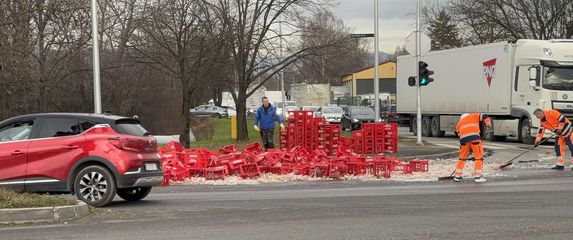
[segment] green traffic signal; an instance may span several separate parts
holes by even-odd
[[[434,81],[434,79],[430,77],[434,72],[428,69],[428,64],[422,61],[419,61],[419,74],[418,79],[420,79],[419,81],[419,85],[422,86],[428,85],[429,83]]]

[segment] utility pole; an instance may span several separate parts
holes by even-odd
[[[285,116],[285,95],[284,76],[284,69],[285,68],[281,69],[279,73],[280,79],[281,99],[282,101],[281,116]],[[283,61],[283,50],[282,21],[282,14],[280,13],[278,20],[279,20],[279,52],[280,56],[279,57],[279,61]]]
[[[417,139],[416,146],[423,146],[422,137],[422,124],[421,101],[421,92],[420,79],[417,79],[417,117],[416,121],[417,135]],[[416,78],[419,78],[419,67],[418,65],[420,61],[421,50],[420,23],[420,0],[417,0],[416,29],[416,65],[415,63],[416,71]]]
[[[374,103],[375,111],[375,122],[380,122],[380,115],[379,92],[379,25],[378,27],[379,21],[379,13],[378,0],[374,0],[375,19],[374,24],[374,42],[375,40],[374,49],[374,68],[375,72],[374,83],[374,95],[375,105]]]
[[[97,5],[96,0],[91,0],[92,20],[92,25],[93,57],[93,77],[94,99],[94,111],[97,115],[102,113],[101,98],[100,72],[99,47],[98,19],[97,10]]]

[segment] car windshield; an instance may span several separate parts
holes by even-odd
[[[543,87],[550,90],[573,90],[573,68],[564,68],[548,67],[544,67],[545,71],[543,75]]]
[[[351,114],[354,115],[373,115],[375,114],[373,110],[369,108],[355,108],[351,109]]]
[[[344,111],[340,108],[323,108],[322,111],[322,113],[341,113]]]
[[[285,105],[288,106],[296,106],[296,103],[294,102],[285,102]]]
[[[302,108],[302,110],[317,111],[319,108],[318,107],[310,106],[306,106]]]

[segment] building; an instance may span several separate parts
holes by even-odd
[[[366,95],[374,93],[374,81],[373,83],[374,75],[374,67],[370,67],[368,68],[362,69],[350,74],[346,75],[342,77],[342,86],[348,86],[350,89],[351,96]],[[392,61],[387,61],[379,64],[379,93],[390,93],[392,99],[395,100],[396,98],[396,62]]]

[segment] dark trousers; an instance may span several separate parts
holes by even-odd
[[[274,148],[273,137],[274,133],[274,129],[261,129],[260,133],[265,151],[269,149],[273,149]]]

